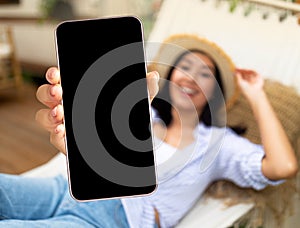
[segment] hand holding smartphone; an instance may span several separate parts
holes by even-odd
[[[148,194],[153,192],[156,187],[156,179],[151,131],[150,109],[147,89],[145,60],[142,27],[140,21],[134,17],[119,17],[90,20],[70,21],[61,23],[56,30],[57,55],[61,77],[61,84],[63,92],[64,121],[66,129],[66,147],[68,161],[69,181],[72,196],[78,200],[86,200],[132,196]]]

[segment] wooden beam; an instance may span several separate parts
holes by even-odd
[[[288,2],[280,0],[247,0],[248,2],[252,2],[258,4],[269,6],[276,8],[287,10],[291,11],[295,13],[300,13],[300,5],[296,3]]]

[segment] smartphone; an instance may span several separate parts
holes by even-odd
[[[57,56],[63,92],[64,121],[66,132],[66,143],[69,183],[71,195],[76,199],[81,201],[143,195],[152,193],[157,187],[153,147],[149,100],[146,78],[146,69],[142,25],[139,19],[135,17],[128,16],[122,17],[69,21],[64,22],[58,25],[55,32]]]

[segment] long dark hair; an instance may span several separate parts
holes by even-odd
[[[215,73],[214,75],[218,86],[216,85],[212,96],[205,106],[199,118],[199,122],[203,122],[207,126],[219,126],[223,124],[215,120],[220,120],[220,115],[223,115],[217,110],[223,110],[221,109],[224,104],[224,96],[226,91],[224,91],[223,84],[221,78],[220,71],[217,64],[213,60],[210,56],[203,52],[198,50],[190,50],[183,53],[177,58],[175,62],[171,67],[167,75],[166,80],[170,81],[173,72],[176,67],[183,57],[189,53],[199,53],[204,55],[208,57],[213,62],[215,69]],[[168,82],[163,87],[159,92],[152,102],[152,106],[157,111],[159,116],[167,127],[170,124],[172,120],[171,107],[172,109],[172,102],[169,90],[170,90]],[[244,130],[243,130],[238,127],[231,128],[239,134],[242,134]],[[222,114],[225,115],[225,113]]]

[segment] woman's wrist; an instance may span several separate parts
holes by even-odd
[[[254,93],[246,95],[246,97],[248,101],[249,102],[251,107],[254,108],[258,105],[263,102],[264,103],[267,99],[267,98],[266,94],[264,90],[259,90]]]

